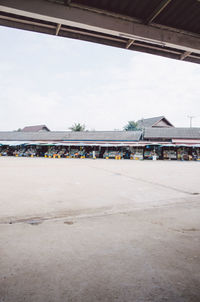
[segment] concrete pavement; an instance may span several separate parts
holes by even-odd
[[[0,180],[0,302],[26,302],[97,301],[142,301],[198,302],[200,295],[200,206],[199,188],[200,164],[195,162],[139,162],[127,161],[43,159],[0,158],[1,173]]]

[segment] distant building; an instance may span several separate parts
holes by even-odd
[[[200,144],[200,128],[178,128],[174,127],[166,128],[151,128],[149,127],[144,129],[143,138],[146,141],[156,142],[159,141],[159,142],[166,141],[178,144],[178,143],[187,145],[188,143],[192,144],[194,142]]]
[[[137,121],[137,127],[140,128],[168,128],[175,127],[163,116],[158,116],[160,117],[155,117],[151,118],[143,119]]]
[[[51,130],[45,125],[37,125],[33,126],[27,126],[25,127],[20,131],[25,132],[48,132]]]

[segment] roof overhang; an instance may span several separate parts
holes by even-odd
[[[172,139],[172,142],[175,144],[182,144],[193,145],[197,144],[195,145],[200,145],[200,139]]]
[[[31,146],[35,145],[36,146],[59,146],[68,147],[66,146],[74,147],[78,147],[82,146],[83,147],[87,147],[91,146],[92,147],[96,146],[101,147],[139,147],[152,146],[157,147],[155,146],[164,147],[178,147],[182,146],[189,147],[200,147],[200,140],[190,140],[184,139],[186,140],[174,140],[171,142],[151,142],[147,141],[135,142],[127,142],[125,143],[113,141],[114,142],[88,142],[76,141],[78,142],[66,141],[59,142],[51,141],[31,141],[33,142],[27,141],[0,141],[0,146]]]
[[[87,7],[83,5],[64,5],[53,1],[39,0],[0,0],[0,25],[28,30],[65,37],[73,38],[133,50],[159,55],[171,58],[193,62],[200,63],[200,35],[174,28],[169,28],[155,23],[151,23],[158,12],[159,8],[154,13],[148,22],[143,23],[139,20],[130,17],[109,12],[109,10],[100,10],[94,7]]]

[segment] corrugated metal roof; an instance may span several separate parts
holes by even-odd
[[[199,20],[200,12],[200,2],[197,0],[172,0],[154,20],[153,22],[159,24],[192,32],[199,34],[200,32],[200,24]],[[148,19],[151,14],[162,2],[166,2],[162,0],[111,0],[72,0],[70,4],[76,3],[87,6],[100,9],[111,12],[120,14],[139,19],[143,22]]]
[[[199,34],[200,32],[200,2],[197,0],[174,0],[170,2],[170,3],[160,14],[155,20],[156,23],[168,26],[170,27],[182,29],[187,31],[192,32]]]
[[[65,141],[69,140],[74,141],[74,140],[83,141],[139,141],[142,133],[141,131],[127,131],[129,132],[123,131],[89,131],[81,132],[61,131],[57,132],[56,130],[51,132],[0,132],[0,141],[6,140],[7,141],[11,140],[18,141]]]
[[[155,9],[160,2],[160,0],[122,0],[124,1],[118,0],[111,0],[113,1],[107,0],[72,0],[70,4],[76,3],[87,6],[97,8],[115,13],[121,14],[132,17],[141,18],[146,18],[152,11],[152,9]]]
[[[178,128],[173,127],[169,128],[145,128],[144,135],[144,139],[171,139],[175,138],[184,139],[200,139],[200,128]]]
[[[138,51],[170,58],[192,62],[196,63],[200,63],[199,43],[200,27],[199,17],[200,15],[200,1],[198,0],[103,0],[45,0],[44,3],[49,5],[48,1],[56,3],[56,7],[64,6],[62,11],[66,11],[66,18],[71,9],[79,11],[79,13],[81,8],[83,15],[86,10],[86,19],[89,19],[88,12],[91,12],[91,23],[89,27],[83,18],[82,23],[76,23],[79,18],[75,19],[75,24],[71,23],[67,24],[61,22],[61,26],[58,31],[58,24],[55,18],[51,16],[46,20],[45,16],[39,12],[39,3],[37,9],[33,9],[35,5],[31,5],[31,14],[24,14],[26,11],[26,6],[29,1],[22,1],[25,5],[24,9],[16,4],[17,1],[12,0],[16,9],[15,11],[11,13],[9,3],[7,8],[6,0],[3,0],[4,4],[0,16],[0,25],[29,30],[54,35],[98,43],[106,45],[128,49],[134,51]],[[96,23],[94,14],[109,15],[112,21],[108,28],[101,27],[104,21]],[[114,25],[119,21],[121,22],[125,20],[130,23],[128,27],[132,28],[131,21],[133,24],[133,37],[129,32],[121,33],[120,28]],[[53,10],[52,6],[49,10],[48,6],[46,11]],[[113,29],[116,29],[117,33],[113,33]],[[139,26],[141,30],[136,30]],[[167,31],[171,33],[169,37]],[[32,10],[36,12],[32,14]],[[134,41],[130,43],[130,39]],[[155,32],[160,33],[155,35]],[[134,32],[137,33],[135,37]],[[23,12],[21,15],[20,10]]]

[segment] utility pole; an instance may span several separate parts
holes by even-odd
[[[190,128],[192,128],[192,122],[193,118],[196,118],[198,116],[187,116],[190,120]]]

